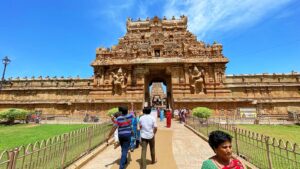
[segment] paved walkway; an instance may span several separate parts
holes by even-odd
[[[207,143],[181,124],[176,121],[172,121],[172,128],[166,128],[164,123],[158,122],[158,132],[156,138],[156,153],[158,161],[156,164],[151,164],[147,165],[147,168],[152,169],[197,169],[201,168],[202,162],[214,154],[213,152]],[[120,156],[120,148],[114,149],[113,146],[109,146],[106,150],[101,153],[83,167],[83,169],[118,169],[119,160]],[[140,155],[140,148],[129,154],[130,162],[126,169],[139,169]],[[150,151],[148,147],[147,154],[147,158],[150,162]]]

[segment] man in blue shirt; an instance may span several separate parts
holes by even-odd
[[[128,114],[128,108],[126,107],[118,107],[120,113],[121,111],[122,115],[116,118],[114,125],[109,134],[107,138],[107,142],[111,136],[112,136],[116,129],[118,129],[118,135],[121,148],[121,152],[120,169],[124,169],[126,164],[127,164],[127,154],[129,149],[132,132],[131,124],[132,122],[132,118],[135,116],[132,114]]]

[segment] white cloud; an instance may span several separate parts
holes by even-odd
[[[124,27],[126,20],[123,19],[126,17],[137,17],[135,18],[131,18],[135,20],[139,18],[144,19],[146,19],[146,17],[150,16],[149,11],[150,11],[149,6],[151,6],[156,0],[151,1],[133,0],[128,0],[124,1],[118,1],[116,2],[114,1],[107,3],[104,7],[102,1],[99,1],[98,7],[96,13],[95,11],[95,16],[103,18],[104,17],[110,18],[110,21],[117,25],[123,32],[126,32],[126,27]]]
[[[98,19],[101,21],[104,19],[102,18],[108,18],[110,22],[114,24],[118,27],[124,32],[126,32],[126,27],[124,27],[126,20],[124,20],[124,16],[127,17],[130,10],[132,10],[135,4],[135,0],[117,1],[110,1],[108,4],[107,2],[103,3],[104,2],[100,0],[98,1],[97,1],[95,5],[95,9],[92,11],[92,15],[93,17]],[[100,22],[98,23],[102,23],[98,26],[103,26],[103,22]]]
[[[164,6],[165,11],[165,15],[168,17],[176,16],[184,14],[188,17],[189,30],[197,34],[199,38],[203,38],[211,31],[221,31],[223,32],[243,27],[248,27],[258,22],[262,19],[269,14],[291,2],[295,0],[178,0],[180,1],[172,0],[168,0],[168,3]]]

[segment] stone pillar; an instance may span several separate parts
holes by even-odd
[[[128,70],[127,73],[127,85],[130,85],[131,87],[132,81],[132,68],[130,67],[126,70]]]
[[[101,67],[101,71],[100,80],[100,85],[103,85],[104,83],[104,72],[105,74],[104,69],[105,68]]]
[[[181,67],[179,66],[174,66],[172,67],[171,68],[171,74],[172,84],[178,85],[180,81],[180,71]]]
[[[140,84],[144,84],[144,76],[149,73],[149,69],[148,68],[138,67],[134,69],[134,72],[136,77],[136,81],[138,85]]]
[[[185,84],[189,85],[190,83],[190,82],[189,78],[190,80],[189,75],[189,65],[184,65],[184,72],[185,80]]]

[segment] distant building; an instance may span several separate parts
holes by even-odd
[[[150,94],[151,106],[156,107],[160,107],[164,108],[167,107],[166,102],[166,94],[164,93],[162,83],[154,82],[152,85],[152,86]]]

